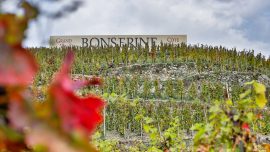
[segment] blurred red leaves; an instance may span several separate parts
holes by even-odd
[[[22,42],[25,37],[25,31],[30,20],[36,18],[38,14],[38,9],[33,6],[25,1],[21,3],[24,13],[21,17],[14,14],[0,14],[0,104],[4,114],[0,121],[4,121],[0,125],[0,150],[9,151],[21,151],[30,150],[27,148],[33,148],[37,145],[45,146],[50,151],[58,151],[75,152],[77,148],[88,151],[96,151],[89,142],[89,136],[94,130],[98,124],[102,122],[102,118],[101,111],[105,104],[102,99],[93,95],[87,97],[81,98],[75,95],[75,90],[87,85],[97,85],[101,84],[101,80],[95,77],[89,80],[79,81],[72,81],[68,76],[74,56],[71,52],[68,54],[63,66],[50,87],[48,92],[53,100],[46,101],[46,106],[41,110],[58,115],[57,124],[61,124],[65,132],[66,137],[72,135],[73,131],[82,131],[84,138],[78,140],[83,147],[80,146],[74,149],[70,144],[70,138],[64,138],[63,134],[59,134],[51,129],[56,129],[54,125],[46,119],[40,119],[38,111],[32,110],[34,103],[29,102],[28,94],[30,95],[28,87],[32,82],[38,70],[38,67],[33,56],[27,50],[22,47]],[[20,137],[18,139],[14,137]]]
[[[28,52],[22,46],[22,42],[25,37],[25,31],[27,28],[28,23],[30,19],[33,19],[35,13],[28,6],[27,10],[24,9],[25,16],[17,16],[14,14],[0,14],[0,104],[4,113],[2,116],[5,121],[1,126],[0,131],[0,149],[3,151],[23,151],[27,149],[21,131],[28,123],[23,119],[25,115],[20,115],[22,111],[25,113],[24,101],[26,100],[26,89],[31,83],[38,69],[37,65],[32,55]],[[29,5],[26,1],[24,5]],[[17,140],[17,136],[22,137]],[[28,16],[30,12],[32,15]],[[18,101],[20,102],[13,102]]]
[[[55,103],[56,112],[57,112],[61,120],[61,124],[63,128],[67,133],[74,130],[78,130],[83,131],[87,134],[92,133],[98,124],[102,122],[102,116],[100,113],[103,107],[104,107],[104,103],[102,99],[93,95],[90,95],[86,97],[82,98],[75,95],[74,91],[86,85],[95,85],[100,83],[98,77],[88,81],[80,81],[74,82],[69,78],[69,73],[73,59],[74,54],[70,51],[67,55],[63,65],[60,71],[56,76],[49,90],[50,94],[52,98]]]
[[[15,46],[17,47],[12,47],[7,48],[10,50],[2,49],[0,49],[0,55],[1,53],[0,60],[0,85],[3,86],[25,86],[30,85],[38,69],[37,64],[36,64],[32,55],[20,46]]]
[[[38,69],[38,67],[35,61],[33,56],[26,50],[22,47],[21,43],[23,39],[24,35],[24,31],[27,26],[27,20],[23,18],[20,18],[14,15],[8,14],[1,14],[0,17],[0,86],[3,91],[4,89],[4,94],[1,95],[0,100],[0,104],[1,104],[13,101],[23,101],[23,92],[21,89],[25,88],[30,85]]]
[[[21,46],[21,42],[24,37],[24,31],[27,27],[26,20],[20,18],[14,15],[8,14],[0,15],[0,72],[0,86],[26,86],[30,84],[34,77],[34,76],[38,69],[37,65],[32,55],[28,52]]]

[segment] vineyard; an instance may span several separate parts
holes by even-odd
[[[45,14],[37,4],[26,1],[22,1],[17,7],[21,15],[2,12],[0,16],[0,152],[139,152],[184,152],[188,151],[205,152],[270,152],[270,108],[270,59],[253,51],[238,51],[221,47],[215,47],[203,45],[172,45],[163,43],[159,46],[143,47],[123,47],[45,48],[26,48],[22,46],[30,22]]]
[[[72,68],[71,73],[73,80],[86,79],[98,76],[102,78],[103,85],[98,87],[94,86],[88,87],[77,92],[79,95],[84,96],[90,92],[101,96],[106,100],[107,104],[103,112],[104,122],[100,127],[94,137],[96,143],[101,151],[149,151],[156,151],[166,143],[167,133],[174,141],[175,151],[181,151],[180,149],[190,151],[193,144],[193,138],[196,132],[189,129],[194,125],[200,123],[208,123],[211,115],[211,106],[213,106],[219,101],[225,101],[232,98],[232,103],[242,99],[240,95],[246,91],[245,83],[254,80],[266,85],[266,97],[269,102],[270,96],[269,90],[270,84],[270,59],[265,58],[262,54],[255,55],[253,51],[246,51],[238,52],[233,49],[230,50],[222,47],[200,46],[188,46],[184,44],[175,46],[165,44],[157,47],[145,48],[110,47],[106,48],[29,48],[27,49],[33,53],[41,66],[38,74],[32,87],[36,90],[36,97],[42,100],[45,96],[45,89],[52,79],[68,50],[75,52],[75,62]],[[270,133],[270,113],[267,107],[262,110],[262,121],[254,124],[251,127],[257,134],[266,135]]]

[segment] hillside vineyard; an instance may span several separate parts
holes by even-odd
[[[56,72],[68,50],[74,51],[76,56],[74,64],[70,73],[74,80],[85,79],[95,76],[101,77],[104,84],[100,87],[88,87],[79,91],[78,94],[84,96],[90,92],[104,97],[107,103],[104,113],[105,122],[99,130],[107,140],[111,140],[111,136],[120,136],[119,142],[128,140],[133,141],[130,145],[135,146],[135,141],[139,139],[146,143],[149,142],[145,135],[143,128],[143,118],[152,118],[154,127],[158,128],[161,133],[170,127],[170,124],[177,118],[179,125],[176,132],[184,132],[184,136],[178,136],[187,138],[187,145],[191,145],[192,133],[189,129],[197,123],[209,122],[209,107],[217,101],[223,101],[230,97],[233,102],[239,100],[239,94],[243,93],[245,83],[254,80],[264,84],[267,88],[266,93],[266,98],[270,99],[269,86],[270,88],[270,58],[267,58],[261,54],[255,54],[254,51],[236,51],[236,49],[229,49],[222,47],[216,47],[201,45],[173,45],[163,44],[159,46],[145,47],[130,47],[126,46],[118,47],[93,47],[45,48],[30,48],[29,50],[34,54],[41,65],[40,70],[35,80],[34,85],[42,90],[42,86],[46,86],[50,83],[54,73]],[[262,112],[264,125],[259,125],[258,133],[265,134],[270,133],[270,113],[266,110]],[[41,90],[38,94],[40,98],[44,98]],[[123,148],[126,143],[122,143]],[[130,137],[132,134],[134,138]]]

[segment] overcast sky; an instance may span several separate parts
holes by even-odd
[[[270,0],[85,0],[83,5],[76,12],[56,21],[49,21],[41,18],[36,22],[32,23],[28,32],[28,38],[24,45],[29,46],[41,46],[40,37],[44,36],[47,40],[50,35],[81,35],[104,34],[187,34],[189,44],[197,44],[220,45],[228,47],[235,47],[240,50],[243,49],[254,49],[256,53],[261,52],[266,56],[270,56]],[[57,7],[44,5],[47,10],[55,11]]]

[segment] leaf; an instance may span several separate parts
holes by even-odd
[[[203,136],[206,131],[204,127],[203,127],[199,130],[198,131],[195,136],[194,139],[194,141],[195,143],[199,141],[199,139],[200,141],[202,136],[203,138]]]
[[[253,84],[255,91],[257,94],[261,94],[265,93],[266,89],[266,87],[262,84],[255,82]]]
[[[73,143],[71,147],[71,145],[66,139],[54,133],[51,129],[40,126],[38,127],[32,128],[31,132],[29,132],[26,134],[26,138],[25,140],[28,146],[33,147],[31,148],[36,148],[36,146],[41,146],[41,145],[49,151],[54,152],[60,151],[63,152],[82,152],[87,151],[96,152],[95,148],[87,141],[85,145],[84,142],[79,142],[84,145],[78,146],[73,146],[78,143]],[[41,134],[42,136],[42,137],[40,136]]]
[[[33,147],[33,151],[36,152],[47,152],[48,151],[47,147],[46,147],[42,145],[36,145]]]
[[[113,93],[110,94],[111,97],[117,97],[117,94],[113,92]]]
[[[104,93],[103,96],[104,98],[108,98],[109,97],[109,93]]]
[[[144,117],[140,114],[139,114],[135,116],[135,120],[138,121],[142,119]]]
[[[1,132],[5,133],[5,134],[8,139],[8,140],[17,141],[21,140],[22,138],[22,136],[15,131],[10,128],[9,128],[5,126],[0,125],[0,134]]]
[[[234,121],[237,121],[239,119],[240,115],[234,115],[233,118]]]
[[[246,83],[248,85],[253,84],[254,89],[256,94],[256,98],[255,100],[257,105],[261,108],[265,107],[265,106],[267,102],[267,100],[265,96],[266,88],[264,85],[259,83],[255,81],[250,82]]]
[[[159,134],[153,133],[152,133],[149,135],[150,139],[154,140],[157,139],[157,135]]]
[[[149,125],[144,125],[143,127],[145,132],[148,133],[149,133],[149,132],[151,128]]]
[[[216,105],[214,107],[213,105],[210,109],[211,114],[212,113],[216,113],[220,112],[220,107]]]
[[[247,118],[250,123],[253,119],[254,114],[252,112],[248,112],[250,113],[247,113]]]
[[[190,130],[199,130],[203,125],[204,124],[198,123],[197,123],[191,127]]]
[[[255,99],[257,104],[260,108],[264,108],[267,102],[267,100],[264,93],[263,94],[259,94],[255,97],[257,98]]]
[[[147,117],[143,120],[145,120],[146,124],[149,124],[153,122],[154,120],[151,118]]]
[[[29,126],[31,122],[31,116],[30,118],[28,111],[22,106],[24,105],[19,102],[10,102],[9,106],[8,117],[13,128],[20,130],[25,128],[25,126]]]
[[[233,104],[232,100],[227,100],[226,103],[227,105],[232,106]]]
[[[242,99],[248,96],[251,92],[250,88],[249,90],[245,91],[244,93],[240,94],[240,99]]]
[[[7,45],[7,50],[3,49],[0,49],[0,85],[5,86],[25,86],[31,84],[32,81],[38,69],[38,67],[32,55],[23,48],[21,46],[13,47],[8,47]]]
[[[49,93],[51,97],[55,102],[54,106],[58,115],[61,120],[62,127],[66,132],[70,132],[76,130],[83,130],[87,134],[92,133],[98,125],[102,122],[103,118],[101,112],[105,105],[105,102],[99,97],[93,95],[89,95],[83,98],[77,96],[74,92],[74,82],[70,79],[69,74],[74,55],[72,52],[68,52],[67,57],[66,55],[65,61],[60,71],[56,76],[53,82],[50,86]]]
[[[245,85],[251,85],[255,83],[254,79],[253,81],[250,82],[246,82]]]

